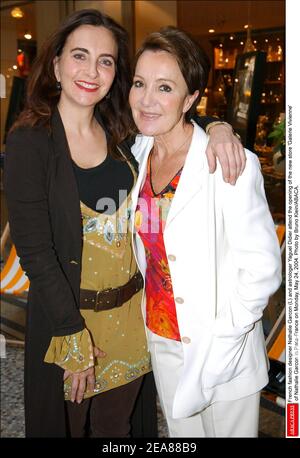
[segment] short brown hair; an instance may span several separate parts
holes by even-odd
[[[166,51],[173,55],[177,60],[179,67],[187,85],[190,95],[199,89],[199,95],[196,99],[191,107],[185,115],[185,121],[188,123],[196,112],[196,108],[205,89],[207,84],[210,68],[210,61],[206,54],[196,42],[185,32],[173,26],[168,26],[161,29],[157,32],[152,33],[148,35],[142,44],[136,55],[135,62],[135,66],[140,56],[147,50],[156,51]]]
[[[110,96],[100,101],[95,108],[99,113],[104,126],[108,134],[109,143],[113,146],[121,142],[128,134],[132,124],[132,120],[128,100],[129,90],[132,82],[128,46],[128,39],[126,31],[110,17],[94,9],[84,9],[71,14],[47,40],[35,62],[28,78],[26,95],[25,108],[12,128],[25,125],[32,126],[44,125],[50,129],[50,118],[59,100],[60,92],[57,87],[53,63],[53,59],[61,54],[68,37],[74,30],[83,25],[101,26],[111,31],[117,44],[118,54],[115,79],[109,92]]]

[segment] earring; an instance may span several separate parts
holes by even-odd
[[[57,90],[61,91],[62,87],[61,88],[61,83],[58,81],[57,80],[56,85]]]

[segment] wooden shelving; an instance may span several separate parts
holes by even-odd
[[[253,30],[251,34],[253,44],[258,51],[266,52],[265,79],[263,87],[261,104],[260,104],[258,116],[265,116],[266,137],[265,145],[270,146],[271,142],[267,137],[271,130],[274,123],[284,111],[285,104],[284,71],[285,39],[285,33],[283,28],[274,28],[276,29]],[[246,30],[245,32],[229,33],[216,36],[210,41],[212,46],[213,60],[213,68],[212,83],[208,91],[207,115],[216,115],[228,121],[228,108],[232,94],[233,81],[236,56],[243,53],[246,40]]]

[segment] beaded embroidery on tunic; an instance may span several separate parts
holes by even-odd
[[[81,314],[85,318],[86,327],[90,333],[94,344],[106,353],[106,358],[96,358],[95,365],[95,374],[96,380],[94,392],[85,392],[85,398],[123,385],[151,371],[150,354],[147,347],[144,322],[141,310],[142,291],[140,291],[121,307],[105,311],[81,310]],[[131,194],[129,194],[114,214],[108,215],[99,213],[91,209],[81,202],[81,206],[83,229],[83,245],[81,289],[100,290],[114,288],[127,283],[132,276],[137,272],[137,266],[131,244],[131,236],[128,232],[131,210]],[[65,399],[70,399],[70,383],[64,383]]]

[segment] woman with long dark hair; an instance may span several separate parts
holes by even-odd
[[[26,436],[31,437],[65,437],[69,432],[72,437],[82,437],[90,433],[94,437],[128,437],[130,433],[130,420],[134,407],[134,435],[154,436],[156,432],[155,393],[151,380],[151,367],[140,306],[144,284],[133,255],[128,226],[130,218],[131,192],[136,180],[138,167],[125,140],[133,130],[127,101],[131,81],[126,32],[114,20],[96,10],[81,10],[71,15],[47,41],[35,63],[28,81],[26,105],[8,137],[6,148],[5,185],[11,233],[22,266],[31,281],[28,299],[25,359],[25,406]],[[217,134],[217,144],[223,128],[223,142],[233,146],[223,161],[225,170],[232,158],[238,172],[243,168],[244,157],[237,142],[227,127],[214,126],[211,135]],[[148,409],[144,417],[138,415]],[[203,119],[204,126],[211,121]]]

